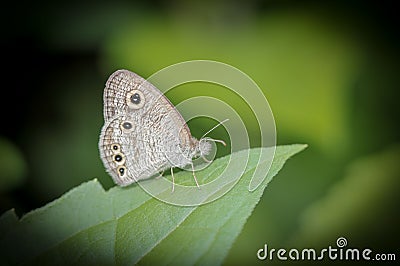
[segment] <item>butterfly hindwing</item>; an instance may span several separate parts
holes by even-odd
[[[99,147],[101,158],[106,169],[116,183],[123,186],[135,182],[135,176],[129,168],[127,161],[128,158],[132,159],[136,156],[132,151],[131,147],[135,140],[128,130],[123,127],[124,126],[129,128],[128,123],[130,123],[125,116],[119,116],[106,122],[102,129],[100,137]]]

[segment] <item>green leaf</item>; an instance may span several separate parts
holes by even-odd
[[[304,149],[306,145],[290,145],[277,147],[274,160],[266,178],[257,190],[249,193],[248,186],[258,161],[259,148],[250,150],[250,157],[245,173],[231,191],[219,199],[206,205],[191,207],[174,206],[157,200],[144,192],[139,186],[135,185],[126,188],[114,187],[106,192],[96,179],[76,187],[58,199],[25,215],[18,221],[13,211],[6,212],[0,219],[0,242],[3,262],[14,264],[24,263],[33,264],[104,264],[131,265],[135,263],[146,264],[156,263],[161,264],[221,264],[223,260],[261,196],[266,186],[282,167],[288,158]],[[208,168],[210,173],[228,163],[230,155],[216,160]],[[175,175],[176,179],[191,177],[191,173],[182,171]],[[144,182],[152,182],[157,186],[157,179]]]

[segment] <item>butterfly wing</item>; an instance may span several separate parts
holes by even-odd
[[[191,162],[181,153],[189,151],[192,144],[192,139],[190,131],[181,115],[164,95],[150,83],[136,74],[126,70],[118,70],[111,75],[106,84],[104,92],[104,114],[105,124],[102,130],[99,146],[103,162],[116,183],[120,185],[126,185],[151,176],[171,166],[182,166]],[[120,154],[113,150],[114,145],[120,145]],[[117,160],[117,154],[123,157],[124,164]]]
[[[99,144],[100,155],[104,165],[108,172],[116,183],[122,186],[126,186],[139,180],[148,178],[167,167],[167,160],[160,149],[161,145],[155,145],[154,138],[145,138],[145,131],[136,131],[137,120],[133,120],[132,117],[124,116],[118,116],[105,123],[101,132]]]
[[[106,122],[111,119],[118,115],[124,115],[130,112],[129,107],[126,102],[127,93],[132,90],[137,89],[144,80],[139,76],[126,70],[119,70],[110,75],[110,76],[106,83],[103,96],[104,104],[104,119]]]
[[[132,173],[127,165],[126,159],[135,156],[132,152],[130,148],[134,140],[130,135],[123,131],[120,125],[124,120],[124,116],[119,116],[105,123],[101,132],[99,144],[100,156],[107,171],[111,176],[113,178],[114,182],[122,186],[127,185],[135,181],[134,173]]]

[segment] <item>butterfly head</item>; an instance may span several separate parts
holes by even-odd
[[[204,161],[208,162],[212,162],[210,160],[205,157],[209,155],[210,155],[213,149],[213,144],[212,142],[216,143],[217,142],[221,143],[225,146],[226,146],[225,142],[222,140],[218,140],[207,137],[204,137],[199,140],[196,140],[196,147],[194,153],[194,157],[198,157],[197,156],[201,157]]]
[[[198,140],[194,138],[193,137],[194,143],[194,148],[195,146],[193,157],[198,156],[199,156],[204,159],[203,160],[207,162],[212,162],[205,157],[210,154],[213,149],[212,141],[214,143],[220,143],[226,146],[226,144],[223,140],[219,140],[211,138],[205,136],[208,134],[216,128],[221,125],[225,122],[229,120],[228,119],[224,119],[226,120],[220,122],[215,126],[208,131]]]
[[[212,147],[212,145],[209,138],[206,137],[199,140],[197,150],[197,154],[198,154],[202,157],[203,157],[210,154]]]

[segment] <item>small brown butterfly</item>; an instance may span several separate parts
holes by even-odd
[[[199,156],[206,160],[205,156],[209,154],[212,147],[210,141],[219,142],[225,145],[222,140],[215,140],[204,136],[216,127],[209,131],[199,140],[193,137],[185,121],[181,115],[168,99],[157,88],[140,76],[127,70],[118,70],[111,75],[107,81],[104,91],[104,117],[105,123],[101,131],[99,145],[101,159],[107,171],[118,185],[125,186],[150,177],[170,168],[174,185],[173,167],[182,168],[190,164],[197,187],[199,187],[194,171],[192,159]]]

